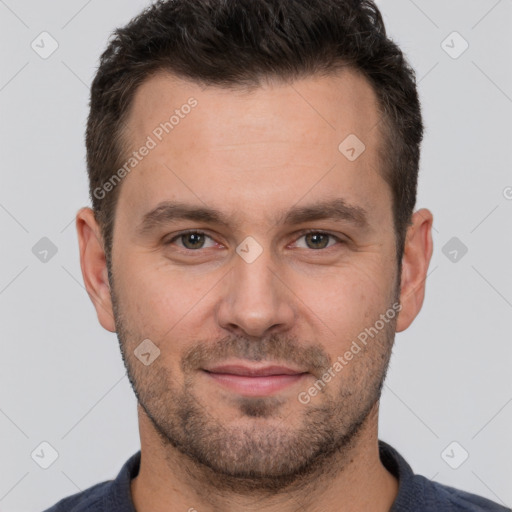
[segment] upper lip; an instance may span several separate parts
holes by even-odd
[[[224,373],[236,375],[257,377],[261,376],[284,375],[282,374],[290,375],[306,373],[304,370],[292,368],[287,366],[277,365],[270,365],[257,367],[237,364],[223,364],[203,369],[212,373]]]

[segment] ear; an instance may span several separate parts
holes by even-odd
[[[116,332],[115,326],[111,296],[106,261],[101,232],[93,211],[91,208],[81,208],[76,216],[76,227],[78,236],[80,253],[80,259],[82,274],[87,292],[96,310],[99,322],[105,329],[111,332]]]
[[[424,298],[427,273],[433,250],[432,234],[431,232],[433,220],[432,213],[426,209],[420,209],[412,215],[412,222],[407,231],[402,262],[400,301],[402,307],[397,320],[396,331],[401,332],[408,328],[421,309]]]

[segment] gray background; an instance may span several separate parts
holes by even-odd
[[[74,222],[75,211],[88,202],[83,135],[87,114],[88,88],[110,32],[133,17],[147,2],[140,0],[60,0],[55,2],[0,0],[0,57],[1,159],[0,222],[2,238],[0,277],[1,345],[0,372],[0,511],[36,511],[97,482],[114,477],[127,458],[139,448],[135,400],[125,373],[115,335],[102,330],[83,285]],[[398,336],[381,406],[380,437],[399,449],[418,474],[512,505],[512,383],[511,374],[512,252],[511,231],[512,197],[511,148],[512,138],[512,0],[381,0],[380,4],[390,36],[401,45],[417,73],[426,129],[422,157],[418,205],[434,211],[434,249],[423,310],[411,328]],[[59,454],[49,469],[42,469],[30,456],[46,440]],[[43,236],[57,247],[57,254],[48,253],[44,263],[37,255]],[[48,52],[52,44],[45,31],[60,45],[46,60],[30,47],[33,41]],[[49,449],[38,463],[51,462]],[[464,40],[470,45],[463,54]]]

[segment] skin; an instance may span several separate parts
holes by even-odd
[[[268,81],[252,91],[204,87],[162,73],[147,80],[136,93],[128,121],[130,142],[136,150],[153,130],[192,95],[199,104],[123,179],[115,220],[110,283],[101,233],[90,208],[83,208],[76,214],[83,279],[102,326],[118,335],[123,356],[137,398],[142,457],[139,475],[132,481],[131,492],[137,511],[191,510],[204,511],[388,511],[397,495],[398,483],[380,462],[378,451],[378,410],[380,393],[395,334],[408,328],[423,304],[427,270],[432,253],[432,214],[425,208],[414,213],[407,234],[400,276],[396,259],[391,190],[379,173],[377,99],[369,83],[355,71],[345,70],[336,75],[303,78],[291,84]],[[215,383],[203,370],[206,365],[236,360],[296,365],[308,373],[299,381],[267,397],[244,397]],[[145,214],[163,201],[179,201],[195,207],[212,207],[225,214],[227,225],[183,219],[160,223],[143,235],[137,230]],[[402,310],[339,372],[331,372],[330,382],[307,404],[299,402],[298,393],[309,389],[353,342],[398,300]],[[366,227],[347,220],[307,219],[291,224],[282,222],[284,211],[338,198],[367,212]],[[351,132],[364,142],[366,150],[351,163],[337,148]],[[143,339],[149,339],[160,349],[160,356],[146,367],[133,354]],[[255,239],[263,252],[249,264],[235,250],[248,235]],[[189,228],[205,232],[204,246],[194,250],[194,240],[172,237]],[[304,228],[329,233],[327,247],[303,235]]]

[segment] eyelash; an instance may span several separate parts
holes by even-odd
[[[340,238],[328,232],[314,229],[310,229],[299,232],[297,240],[309,234],[317,234],[327,236],[339,243],[344,244],[346,242]],[[184,236],[188,234],[195,234],[202,235],[213,240],[213,238],[204,231],[196,230],[187,230],[179,233],[166,242],[165,241],[165,245],[170,245],[177,240]],[[188,249],[188,248],[179,246],[181,250],[190,253],[197,252],[205,248],[193,249]],[[328,249],[332,248],[335,244],[331,245],[326,246],[328,247],[317,249],[308,249],[315,252],[325,251]]]

